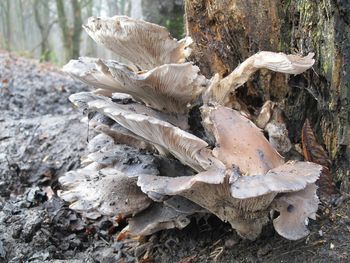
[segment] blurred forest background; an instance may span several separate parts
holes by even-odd
[[[178,39],[183,36],[183,20],[184,9],[182,0],[71,0],[0,0],[0,48],[17,53],[23,56],[40,59],[42,61],[48,61],[60,65],[66,63],[69,59],[76,58],[80,56],[89,56],[105,58],[112,58],[113,56],[109,51],[95,44],[88,35],[83,33],[82,24],[86,23],[87,19],[91,16],[104,16],[125,15],[162,25],[168,28],[172,35]]]

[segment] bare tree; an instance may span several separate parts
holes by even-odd
[[[67,16],[63,0],[56,0],[56,4],[57,10],[58,20],[61,31],[64,49],[64,53],[65,61],[72,57],[76,58],[79,57],[80,49],[80,40],[82,29],[82,20],[81,5],[81,1],[77,0],[70,0],[72,11],[73,28],[69,27],[68,22],[68,16]]]

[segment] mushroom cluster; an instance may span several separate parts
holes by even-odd
[[[306,226],[309,218],[315,219],[318,203],[315,182],[319,177],[322,167],[311,162],[287,161],[279,154],[290,150],[287,128],[280,116],[281,110],[271,101],[266,102],[257,116],[245,110],[245,105],[235,96],[235,90],[246,82],[253,73],[262,68],[289,74],[299,74],[311,67],[314,62],[312,53],[305,57],[262,51],[247,59],[230,74],[223,78],[218,75],[209,80],[200,74],[199,68],[186,60],[190,53],[191,38],[187,37],[179,41],[172,38],[164,27],[123,16],[108,18],[90,18],[84,28],[95,41],[113,51],[122,63],[117,61],[83,57],[69,62],[63,69],[72,76],[94,87],[95,91],[73,94],[69,99],[86,113],[85,121],[99,134],[89,141],[88,149],[89,153],[83,161],[84,167],[78,170],[69,172],[59,179],[64,189],[59,196],[71,203],[70,207],[93,219],[101,216],[114,217],[118,216],[129,217],[127,230],[136,235],[148,235],[163,229],[182,228],[189,224],[191,217],[199,217],[211,212],[222,220],[229,222],[241,237],[255,240],[261,232],[262,227],[271,220],[277,232],[287,239],[295,240],[306,236],[309,232]],[[271,210],[280,212],[277,218],[270,218]],[[196,125],[190,125],[189,118],[196,119]],[[269,134],[269,140],[264,136],[263,129]]]

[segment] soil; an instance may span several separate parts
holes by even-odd
[[[348,194],[337,196],[330,205],[322,205],[316,221],[311,221],[309,225],[311,232],[307,238],[296,241],[290,241],[282,238],[274,231],[271,225],[267,226],[259,239],[255,241],[242,240],[229,226],[213,216],[198,221],[194,219],[185,229],[163,231],[149,237],[129,238],[117,237],[119,232],[126,225],[124,221],[112,222],[105,218],[92,222],[82,218],[68,207],[56,194],[60,188],[57,179],[67,171],[79,167],[81,158],[84,154],[90,132],[87,125],[80,122],[82,113],[75,110],[68,100],[68,95],[81,91],[88,90],[88,87],[74,81],[54,66],[15,56],[4,52],[0,52],[0,242],[0,262],[172,262],[177,263],[212,262],[350,262],[350,199]]]

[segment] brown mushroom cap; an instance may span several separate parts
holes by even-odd
[[[166,28],[140,20],[136,20],[125,16],[115,16],[106,18],[98,17],[93,17],[89,18],[88,23],[83,26],[87,33],[98,43],[103,45],[114,52],[119,56],[131,62],[137,68],[143,70],[148,70],[164,64],[177,63],[182,63],[188,54],[185,50],[191,42],[190,38],[179,41],[170,37],[170,35]]]
[[[216,139],[216,146],[213,151],[213,155],[225,164],[227,168],[238,167],[242,173],[247,173],[250,175],[263,175],[271,169],[279,166],[284,163],[283,159],[269,143],[262,133],[260,129],[255,126],[256,125],[236,111],[219,105],[214,107],[204,106],[202,108],[202,113],[205,121],[203,123],[208,131],[213,134]]]

